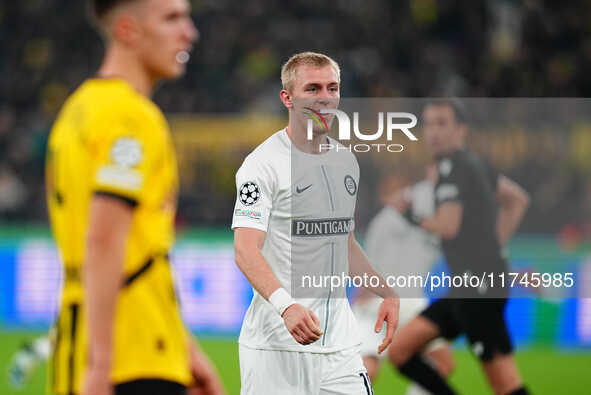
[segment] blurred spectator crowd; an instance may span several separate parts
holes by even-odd
[[[194,18],[201,35],[185,76],[158,89],[154,100],[168,113],[282,113],[278,98],[280,66],[291,54],[305,50],[322,51],[334,57],[342,67],[342,95],[350,97],[415,97],[447,95],[482,97],[591,97],[591,2],[579,0],[564,2],[533,0],[520,1],[500,0],[477,1],[421,0],[389,1],[339,0],[323,2],[315,0],[272,1],[268,0],[192,0]],[[0,218],[17,222],[45,220],[43,173],[45,147],[49,127],[65,98],[85,79],[98,69],[104,46],[86,19],[85,1],[57,0],[21,0],[0,2]],[[554,192],[553,205],[570,207],[571,214],[555,213],[555,217],[535,220],[524,225],[527,231],[555,232],[572,222],[582,222],[581,211],[590,211],[591,181],[589,169],[568,167],[540,158],[531,158],[509,172],[518,176],[520,172],[543,175],[542,187]],[[185,216],[192,222],[208,225],[227,223],[234,195],[208,196],[213,201],[223,201],[223,211],[213,215],[197,210]],[[191,186],[185,186],[186,197],[196,194]],[[547,212],[554,212],[551,204]]]

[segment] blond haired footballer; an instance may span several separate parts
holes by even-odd
[[[383,322],[387,322],[387,333],[377,352],[383,351],[391,341],[398,315],[398,300],[395,294],[374,271],[353,235],[355,207],[359,182],[359,167],[353,154],[345,150],[332,149],[320,153],[319,144],[329,142],[335,147],[339,143],[327,136],[327,130],[315,126],[312,140],[307,139],[308,104],[313,111],[338,106],[340,82],[340,70],[336,62],[324,54],[306,52],[292,56],[283,67],[281,100],[289,112],[289,125],[272,135],[247,156],[236,175],[237,197],[233,220],[236,261],[254,288],[253,299],[244,319],[239,341],[241,395],[372,394],[371,385],[359,353],[360,340],[356,322],[346,297],[330,290],[311,290],[309,295],[293,295],[292,272],[309,264],[322,273],[361,275],[365,273],[379,277],[380,283],[374,291],[384,298],[379,308],[375,332],[381,330]]]

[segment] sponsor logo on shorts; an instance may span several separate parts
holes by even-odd
[[[482,342],[478,341],[473,344],[472,349],[474,353],[477,357],[481,357],[483,355],[484,351],[484,346]]]
[[[292,235],[301,237],[318,236],[346,235],[354,230],[354,222],[353,218],[335,218],[333,219],[296,220],[296,219],[292,220]]]

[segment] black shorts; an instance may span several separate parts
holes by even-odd
[[[439,329],[442,337],[452,340],[460,335],[465,334],[475,355],[483,361],[489,361],[497,354],[506,355],[512,353],[513,347],[507,328],[504,313],[507,299],[438,299],[420,314],[434,323]]]
[[[187,395],[186,387],[178,383],[159,379],[141,379],[138,380],[122,383],[115,386],[115,395]]]

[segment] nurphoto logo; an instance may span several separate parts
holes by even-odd
[[[376,141],[382,138],[385,128],[386,138],[389,143],[360,143],[343,145],[346,150],[357,152],[367,152],[373,149],[377,151],[400,152],[404,151],[404,146],[400,144],[391,143],[395,132],[402,132],[412,143],[419,140],[411,131],[418,123],[417,118],[414,114],[406,112],[380,112],[377,114],[378,118],[378,130],[369,134],[359,130],[359,112],[353,112],[353,134],[358,140],[370,142],[371,141]],[[351,128],[351,122],[349,116],[343,111],[336,109],[321,109],[316,111],[311,108],[305,107],[308,112],[304,113],[309,116],[307,127],[307,136],[308,140],[313,140],[313,134],[314,122],[322,129],[328,131],[328,124],[323,115],[332,114],[338,119],[338,139],[341,143],[350,141],[352,137]],[[320,151],[327,151],[333,149],[341,150],[344,148],[330,143],[320,144]],[[407,122],[399,122],[403,120]]]

